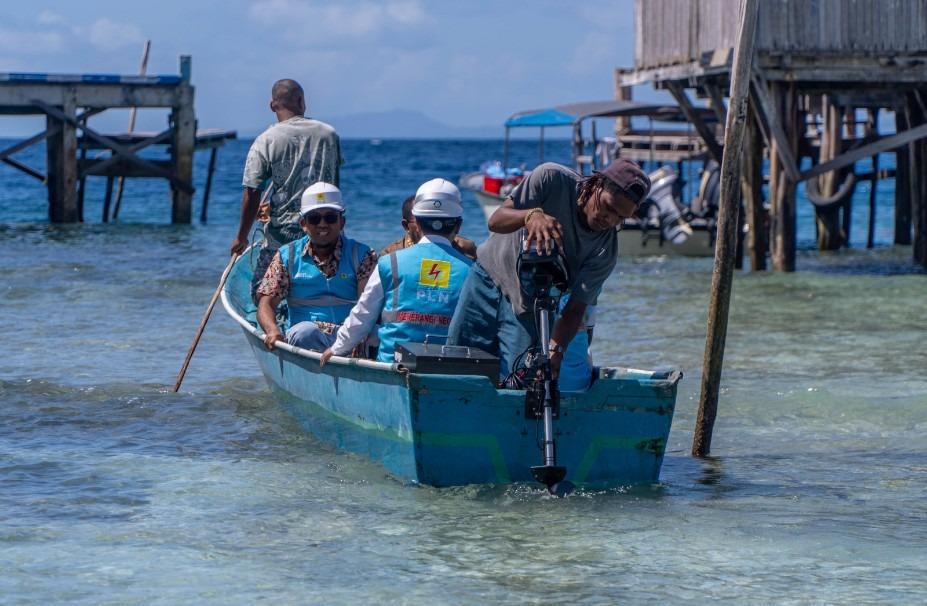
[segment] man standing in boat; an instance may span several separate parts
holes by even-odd
[[[304,116],[306,109],[305,95],[301,86],[292,79],[281,79],[273,85],[270,106],[278,121],[259,135],[251,145],[245,165],[239,230],[231,247],[231,254],[241,254],[247,248],[250,231],[258,214],[264,223],[264,239],[258,259],[252,284],[252,296],[275,253],[283,245],[303,236],[300,226],[300,197],[307,187],[319,181],[339,185],[340,167],[343,162],[339,137],[330,125]],[[261,206],[261,188],[269,178],[273,192],[268,205]]]
[[[379,257],[385,257],[395,251],[408,248],[419,242],[422,236],[422,232],[412,212],[412,208],[415,201],[415,195],[411,195],[403,203],[401,211],[402,217],[401,224],[405,233],[403,237],[391,243],[379,252]],[[476,260],[476,246],[473,241],[456,234],[451,240],[451,245],[457,250],[472,260]]]
[[[323,351],[334,342],[334,333],[348,315],[377,265],[377,254],[369,247],[343,235],[345,209],[340,190],[332,184],[321,182],[307,188],[301,198],[299,224],[307,235],[281,247],[274,256],[257,290],[258,302],[257,320],[265,332],[265,344],[269,350],[280,340],[302,348]],[[284,298],[288,302],[289,327],[285,339],[276,322],[276,308]]]
[[[377,333],[380,342],[377,357],[378,361],[393,362],[396,343],[405,342],[424,342],[428,337],[443,341],[472,261],[453,247],[451,242],[462,224],[462,210],[460,192],[454,184],[444,179],[432,179],[418,189],[411,211],[422,234],[416,245],[392,253],[379,259],[376,272],[372,274],[366,288],[347,319],[338,331],[333,345],[322,354],[322,366],[334,355],[346,355],[373,332],[376,323],[381,324]]]
[[[478,248],[477,257],[461,293],[459,303],[449,330],[448,344],[478,347],[501,357],[503,377],[511,371],[515,358],[534,343],[536,334],[534,318],[530,303],[523,300],[517,269],[518,259],[523,245],[546,251],[556,244],[562,254],[569,277],[569,300],[554,324],[549,344],[551,369],[555,378],[559,373],[565,350],[581,325],[587,306],[595,305],[603,284],[611,273],[617,260],[617,225],[633,215],[638,205],[645,200],[650,187],[649,179],[637,164],[619,158],[602,171],[585,178],[569,168],[553,163],[542,164],[532,171],[493,214],[489,221],[490,238]]]

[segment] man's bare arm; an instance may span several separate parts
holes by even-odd
[[[525,226],[525,218],[530,209],[518,209],[514,208],[514,202],[512,198],[506,198],[501,206],[495,210],[488,222],[488,229],[493,232],[502,234],[511,233]]]
[[[257,314],[257,321],[265,333],[264,341],[266,346],[269,350],[273,349],[275,342],[284,340],[282,335],[276,322],[276,309],[280,302],[280,298],[263,295],[259,298]]]
[[[258,212],[261,197],[261,193],[259,189],[249,187],[245,187],[243,191],[241,205],[240,223],[237,235],[231,246],[231,254],[242,254],[249,245],[248,237]]]
[[[551,216],[546,214],[540,208],[516,209],[512,198],[507,198],[489,219],[488,226],[489,230],[496,233],[505,234],[514,232],[523,227],[527,229],[527,240],[529,244],[534,243],[539,254],[542,249],[548,250],[555,241],[562,248],[562,228],[558,220]]]

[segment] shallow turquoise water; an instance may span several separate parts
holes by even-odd
[[[795,275],[737,274],[719,417],[710,461],[688,457],[697,399],[711,263],[708,259],[622,259],[603,296],[594,348],[599,362],[639,367],[678,366],[686,371],[660,484],[552,500],[531,486],[436,489],[403,485],[366,460],[334,451],[304,434],[270,396],[238,329],[219,309],[211,322],[180,394],[168,392],[225,260],[235,221],[241,163],[245,143],[223,150],[207,226],[169,227],[167,194],[160,184],[131,182],[121,225],[46,226],[43,189],[1,166],[3,305],[0,324],[8,353],[0,363],[0,603],[223,603],[263,600],[279,603],[641,603],[922,603],[927,597],[927,277],[911,265],[909,249],[891,249],[891,197],[880,197],[879,248],[826,255],[801,251]],[[348,144],[344,187],[350,204],[349,227],[373,246],[394,238],[398,202],[429,176],[454,176],[496,153],[497,142]],[[470,204],[465,231],[482,239],[481,214]],[[94,184],[87,217],[99,215],[100,184]],[[800,233],[805,245],[813,235],[805,213]]]

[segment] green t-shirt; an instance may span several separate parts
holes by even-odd
[[[511,194],[516,209],[540,208],[559,221],[563,232],[564,258],[569,272],[571,297],[590,305],[595,305],[603,284],[614,268],[617,258],[617,231],[613,229],[597,232],[582,226],[578,215],[577,200],[581,176],[574,171],[555,163],[545,163],[534,169]],[[477,249],[477,259],[511,303],[517,315],[526,311],[522,298],[516,269],[521,237],[519,231],[508,234],[495,233]]]
[[[295,117],[272,125],[254,140],[250,148],[244,168],[243,186],[260,189],[268,179],[272,180],[274,191],[271,199],[270,220],[264,227],[265,247],[274,250],[305,235],[298,223],[301,194],[306,187],[321,180],[339,186],[340,167],[343,162],[339,138],[332,126],[319,121],[303,117]]]

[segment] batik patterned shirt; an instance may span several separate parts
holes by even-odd
[[[258,295],[268,296],[274,299],[284,300],[290,293],[290,280],[289,273],[284,265],[278,251],[271,262],[257,291]],[[326,259],[321,259],[313,250],[311,240],[307,243],[300,254],[305,258],[310,256],[322,274],[329,278],[334,276],[339,265],[342,253],[342,239],[339,238],[331,255]],[[377,267],[377,253],[371,249],[365,255],[360,262],[356,273],[358,283],[366,281]],[[339,325],[322,322],[316,322],[325,333],[332,333]]]

